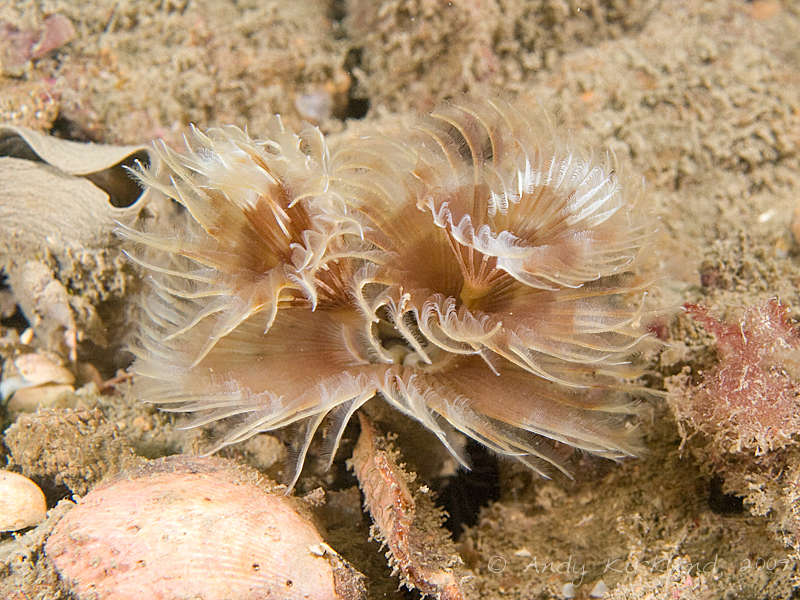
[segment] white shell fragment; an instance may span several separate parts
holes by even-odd
[[[95,305],[109,291],[101,286],[122,284],[91,283],[102,288],[100,295],[82,293],[80,281],[99,270],[112,269],[118,257],[111,231],[120,223],[133,223],[145,205],[150,203],[150,191],[139,189],[126,170],[140,163],[156,167],[157,155],[146,147],[79,143],[47,135],[31,129],[0,124],[0,267],[7,277],[6,283],[13,291],[15,302],[30,324],[30,331],[49,348],[76,360],[78,342],[87,338],[104,347],[108,324],[103,322]],[[6,386],[3,393],[7,398],[14,390]]]
[[[40,409],[46,409],[64,406],[67,406],[66,401],[74,390],[73,385],[61,384],[52,384],[50,385],[36,386],[17,390],[7,402],[6,409],[9,415],[13,416],[23,413],[33,413]]]
[[[57,358],[49,354],[43,354],[32,353],[19,356],[13,361],[21,376],[32,385],[39,385],[47,383],[57,383],[66,384],[73,383],[75,379],[73,375],[70,371],[60,364]]]
[[[177,456],[150,462],[92,490],[57,524],[45,547],[46,554],[79,600],[139,600],[143,598],[213,600],[247,600],[259,598],[346,600],[364,598],[363,576],[348,565],[323,540],[313,523],[304,513],[299,502],[280,493],[271,493],[255,476],[226,460]]]
[[[601,578],[595,585],[590,592],[589,597],[592,598],[604,598],[609,591],[609,589]]]
[[[37,484],[20,474],[8,471],[0,471],[0,531],[6,532],[11,531],[17,531],[37,524],[44,520],[47,510],[45,496]]]
[[[13,368],[10,373],[6,373],[0,385],[0,399],[6,399],[19,390],[50,384],[59,384],[63,386],[70,386],[75,380],[74,375],[60,363],[58,357],[49,353],[31,353],[21,355],[13,360]]]

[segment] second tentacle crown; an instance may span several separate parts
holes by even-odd
[[[191,216],[185,229],[168,235],[123,228],[120,233],[132,242],[130,256],[149,271],[151,284],[140,305],[141,321],[133,348],[136,394],[169,410],[197,413],[192,426],[223,420],[230,425],[217,447],[241,442],[254,434],[293,425],[301,431],[294,485],[316,431],[324,431],[324,451],[333,456],[349,419],[360,406],[377,395],[431,430],[462,464],[467,464],[452,436],[458,430],[502,455],[514,457],[544,475],[563,467],[566,445],[614,459],[635,454],[638,444],[628,418],[635,410],[628,395],[641,371],[632,358],[648,342],[643,320],[644,299],[652,280],[638,259],[653,227],[641,205],[641,187],[617,173],[608,157],[598,162],[592,154],[561,141],[540,108],[501,99],[447,105],[429,115],[381,132],[356,135],[330,146],[315,127],[291,133],[276,116],[264,140],[256,141],[235,127],[193,132],[182,154],[161,146],[162,169],[141,171],[141,181],[181,203]]]

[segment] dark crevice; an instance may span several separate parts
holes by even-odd
[[[40,158],[26,142],[23,138],[18,135],[8,135],[0,139],[0,156],[5,157],[9,157],[40,162]]]
[[[10,317],[0,318],[0,325],[16,330],[21,333],[30,327],[30,323],[25,317],[18,306],[17,309]]]
[[[365,98],[356,98],[350,95],[347,102],[344,113],[344,119],[363,119],[368,114],[370,106],[370,101]]]
[[[370,103],[369,99],[361,96],[358,93],[357,77],[354,71],[361,65],[362,59],[362,48],[351,48],[348,52],[344,62],[344,69],[350,76],[352,82],[348,91],[347,101],[341,114],[335,115],[343,120],[350,119],[363,119],[367,114],[370,107]]]
[[[346,54],[343,66],[344,70],[349,74],[351,83],[347,95],[346,101],[334,116],[342,120],[353,119],[357,120],[362,119],[368,114],[370,107],[370,100],[359,93],[356,71],[362,64],[362,48],[351,46]],[[348,36],[347,25],[348,8],[346,0],[331,0],[329,4],[328,15],[332,25],[333,37],[338,40],[346,40]]]
[[[149,166],[149,157],[146,151],[140,151],[129,156],[119,163],[107,169],[86,175],[91,182],[108,194],[110,203],[117,208],[126,208],[134,204],[141,195],[142,191],[138,183],[131,174],[130,170],[136,170],[138,164],[145,168]]]
[[[332,0],[329,5],[327,16],[335,25],[341,24],[344,20],[347,14],[347,4],[346,0]]]
[[[54,121],[48,133],[52,136],[68,140],[82,142],[95,142],[100,141],[96,139],[86,130],[77,123],[59,114]]]
[[[744,510],[743,500],[741,497],[724,493],[722,487],[722,479],[718,477],[714,477],[710,482],[709,487],[708,504],[710,508],[714,513],[722,515],[728,515],[742,513]]]
[[[360,427],[357,418],[352,418],[346,426],[340,442],[339,446],[336,450],[336,458],[330,466],[334,473],[334,478],[329,489],[339,491],[348,489],[359,484],[355,474],[347,465],[348,458],[351,457],[360,433]],[[329,458],[328,454],[319,455],[318,468],[326,464]],[[329,435],[328,431],[325,435]]]
[[[17,304],[13,312],[4,312],[11,307],[5,307],[0,304],[0,326],[17,330],[20,333],[30,327],[30,323],[25,317]],[[10,291],[10,287],[8,283],[6,274],[0,269],[0,292],[5,292],[4,295]]]
[[[142,193],[140,186],[132,175],[130,170],[136,170],[140,164],[144,169],[150,165],[149,155],[146,151],[142,150],[131,154],[118,163],[103,170],[84,175],[84,177],[107,194],[111,205],[117,208],[126,208],[131,206],[138,200]],[[41,158],[21,135],[12,134],[0,137],[0,156],[9,157],[38,162],[43,162]],[[90,141],[87,136],[76,130],[71,122],[59,117],[54,124],[51,134],[59,138],[82,142]]]
[[[500,498],[500,482],[497,456],[477,443],[471,440],[467,444],[466,451],[471,461],[472,467],[470,471],[460,469],[455,476],[451,477],[438,492],[438,503],[449,515],[444,525],[457,541],[465,527],[477,525],[480,509]]]

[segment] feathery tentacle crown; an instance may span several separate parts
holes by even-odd
[[[152,286],[141,306],[143,318],[135,345],[135,386],[140,396],[170,410],[197,413],[196,426],[224,419],[232,425],[218,447],[240,442],[257,433],[296,424],[302,432],[294,485],[314,434],[322,427],[331,461],[349,418],[376,395],[429,428],[463,465],[467,463],[451,441],[454,429],[474,438],[499,454],[516,458],[547,477],[554,467],[564,471],[562,443],[612,459],[634,454],[637,444],[625,417],[634,411],[626,395],[640,371],[629,360],[647,339],[640,317],[647,284],[635,263],[650,229],[637,204],[639,187],[621,184],[608,156],[602,161],[557,140],[552,127],[536,108],[495,100],[447,105],[427,117],[391,131],[353,137],[330,149],[316,128],[292,134],[276,118],[265,141],[254,141],[235,127],[192,133],[184,155],[161,147],[166,173],[141,172],[140,179],[183,204],[198,226],[169,237],[127,229],[121,232],[139,247],[131,257],[150,271]]]

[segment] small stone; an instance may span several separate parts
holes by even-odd
[[[45,519],[47,510],[45,496],[37,484],[20,474],[9,471],[0,471],[0,531],[16,531],[36,525]]]
[[[20,343],[25,345],[29,345],[33,342],[34,333],[33,329],[29,327],[23,331],[23,332],[20,336]]]
[[[47,409],[61,407],[66,403],[71,396],[74,389],[71,385],[63,384],[56,384],[25,388],[16,391],[8,402],[6,407],[9,414],[13,415],[17,415],[21,413],[33,413],[40,409]]]
[[[321,123],[329,118],[331,114],[333,106],[333,101],[329,93],[324,90],[317,90],[310,93],[301,95],[295,99],[295,108],[302,117],[315,123]]]
[[[32,385],[38,385],[49,383],[69,384],[74,383],[75,379],[72,373],[61,364],[57,356],[49,353],[32,353],[21,355],[15,359],[14,363],[19,373],[26,381]]]
[[[590,592],[589,597],[592,598],[604,598],[608,592],[609,589],[603,580],[599,580],[595,585]]]
[[[74,383],[75,379],[73,374],[61,364],[58,356],[48,353],[30,353],[19,356],[13,360],[11,369],[6,372],[0,385],[0,398],[7,399],[20,390],[46,384],[57,384],[68,385]]]

